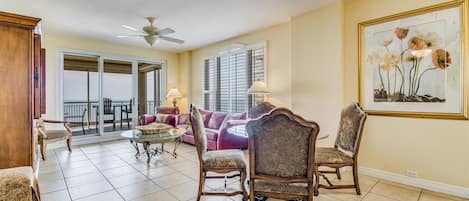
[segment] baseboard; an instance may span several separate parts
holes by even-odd
[[[375,169],[366,167],[359,167],[360,174],[371,176],[381,179],[403,184],[416,187],[423,189],[455,196],[464,198],[469,199],[469,188],[446,184],[438,182],[417,178],[414,178],[399,174],[389,172]]]

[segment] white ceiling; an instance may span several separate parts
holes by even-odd
[[[242,34],[283,22],[288,21],[291,17],[338,0],[0,0],[0,11],[9,12],[42,18],[43,33],[76,35],[95,39],[142,47],[149,47],[142,38],[115,38],[119,35],[132,34],[132,31],[122,28],[123,24],[138,28],[147,24],[145,16],[154,16],[158,18],[156,25],[160,28],[170,27],[177,32],[168,36],[186,40],[183,45],[174,44],[163,41],[155,45],[155,49],[178,52],[193,49]]]

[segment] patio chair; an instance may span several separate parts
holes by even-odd
[[[271,198],[290,200],[298,199],[312,201],[313,199],[314,179],[314,162],[316,138],[319,132],[319,127],[316,122],[306,121],[301,117],[294,114],[289,110],[285,108],[276,108],[269,113],[248,122],[246,127],[249,137],[249,162],[250,178],[249,182],[250,188],[250,200],[255,200],[253,196],[265,196]]]
[[[130,123],[131,119],[129,119],[129,114],[132,114],[133,112],[132,106],[133,104],[133,99],[130,99],[129,104],[130,105],[126,105],[122,107],[121,108],[121,116],[122,118],[122,113],[125,113],[126,114],[126,118],[125,120],[127,121],[128,129],[130,129]],[[125,119],[121,119],[121,122],[120,125],[122,129],[122,121]]]
[[[103,117],[105,117],[107,115],[112,115],[112,120],[103,120],[103,123],[113,123],[113,130],[115,130],[115,108],[112,104],[112,100],[108,98],[103,98],[103,104],[104,108],[103,113]],[[96,132],[98,132],[99,124],[99,109],[97,109],[96,112]]]
[[[87,110],[85,107],[83,111],[81,114],[75,115],[66,115],[64,116],[64,120],[69,122],[71,123],[70,119],[74,119],[79,118],[82,120],[79,123],[81,124],[83,135],[85,135],[86,134],[85,129],[85,117]]]

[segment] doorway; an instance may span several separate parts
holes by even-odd
[[[102,135],[108,133],[114,133],[132,129],[138,124],[138,116],[145,114],[154,114],[155,108],[164,103],[165,79],[165,75],[164,70],[166,65],[162,62],[158,62],[142,59],[99,54],[81,53],[64,51],[60,54],[63,73],[62,74],[63,87],[61,96],[63,105],[61,113],[63,119],[69,122],[72,129],[72,136],[87,136]]]

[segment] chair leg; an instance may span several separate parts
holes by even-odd
[[[308,196],[307,200],[309,201],[313,201],[314,192],[314,188],[312,184],[308,184]]]
[[[84,124],[84,121],[82,119],[82,129],[83,135],[87,134],[85,132]]]
[[[357,165],[358,164],[354,163],[353,168],[353,178],[356,191],[357,196],[358,195],[362,195],[361,194],[359,183],[358,172]]]
[[[255,201],[254,188],[254,181],[252,177],[251,177],[249,181],[248,180],[249,184],[249,189],[250,191],[249,196],[249,200],[251,201]]]
[[[122,113],[122,109],[121,107],[120,116],[120,127],[122,130],[123,122],[122,124],[123,118],[121,117],[123,117]]]
[[[206,173],[202,171],[204,170],[200,170],[199,183],[197,198],[197,201],[200,201],[202,194],[203,188],[205,181],[205,175]]]
[[[341,177],[340,168],[336,168],[336,174],[338,179],[341,180]]]
[[[66,141],[68,150],[70,151],[68,152],[72,152],[71,146],[71,142],[72,140],[70,136],[66,139]]]
[[[126,118],[128,126],[128,129],[130,129],[130,120],[128,116],[128,113],[126,113]]]
[[[43,141],[40,143],[40,148],[42,159],[42,160],[46,160],[46,151],[47,143]]]
[[[242,169],[240,172],[241,176],[241,181],[240,183],[243,194],[243,199],[241,200],[246,201],[248,200],[248,194],[245,187],[246,177],[247,176],[246,169]]]
[[[318,196],[319,194],[318,187],[319,189],[319,172],[318,167],[316,164],[314,170],[315,177],[314,192],[314,196]]]

